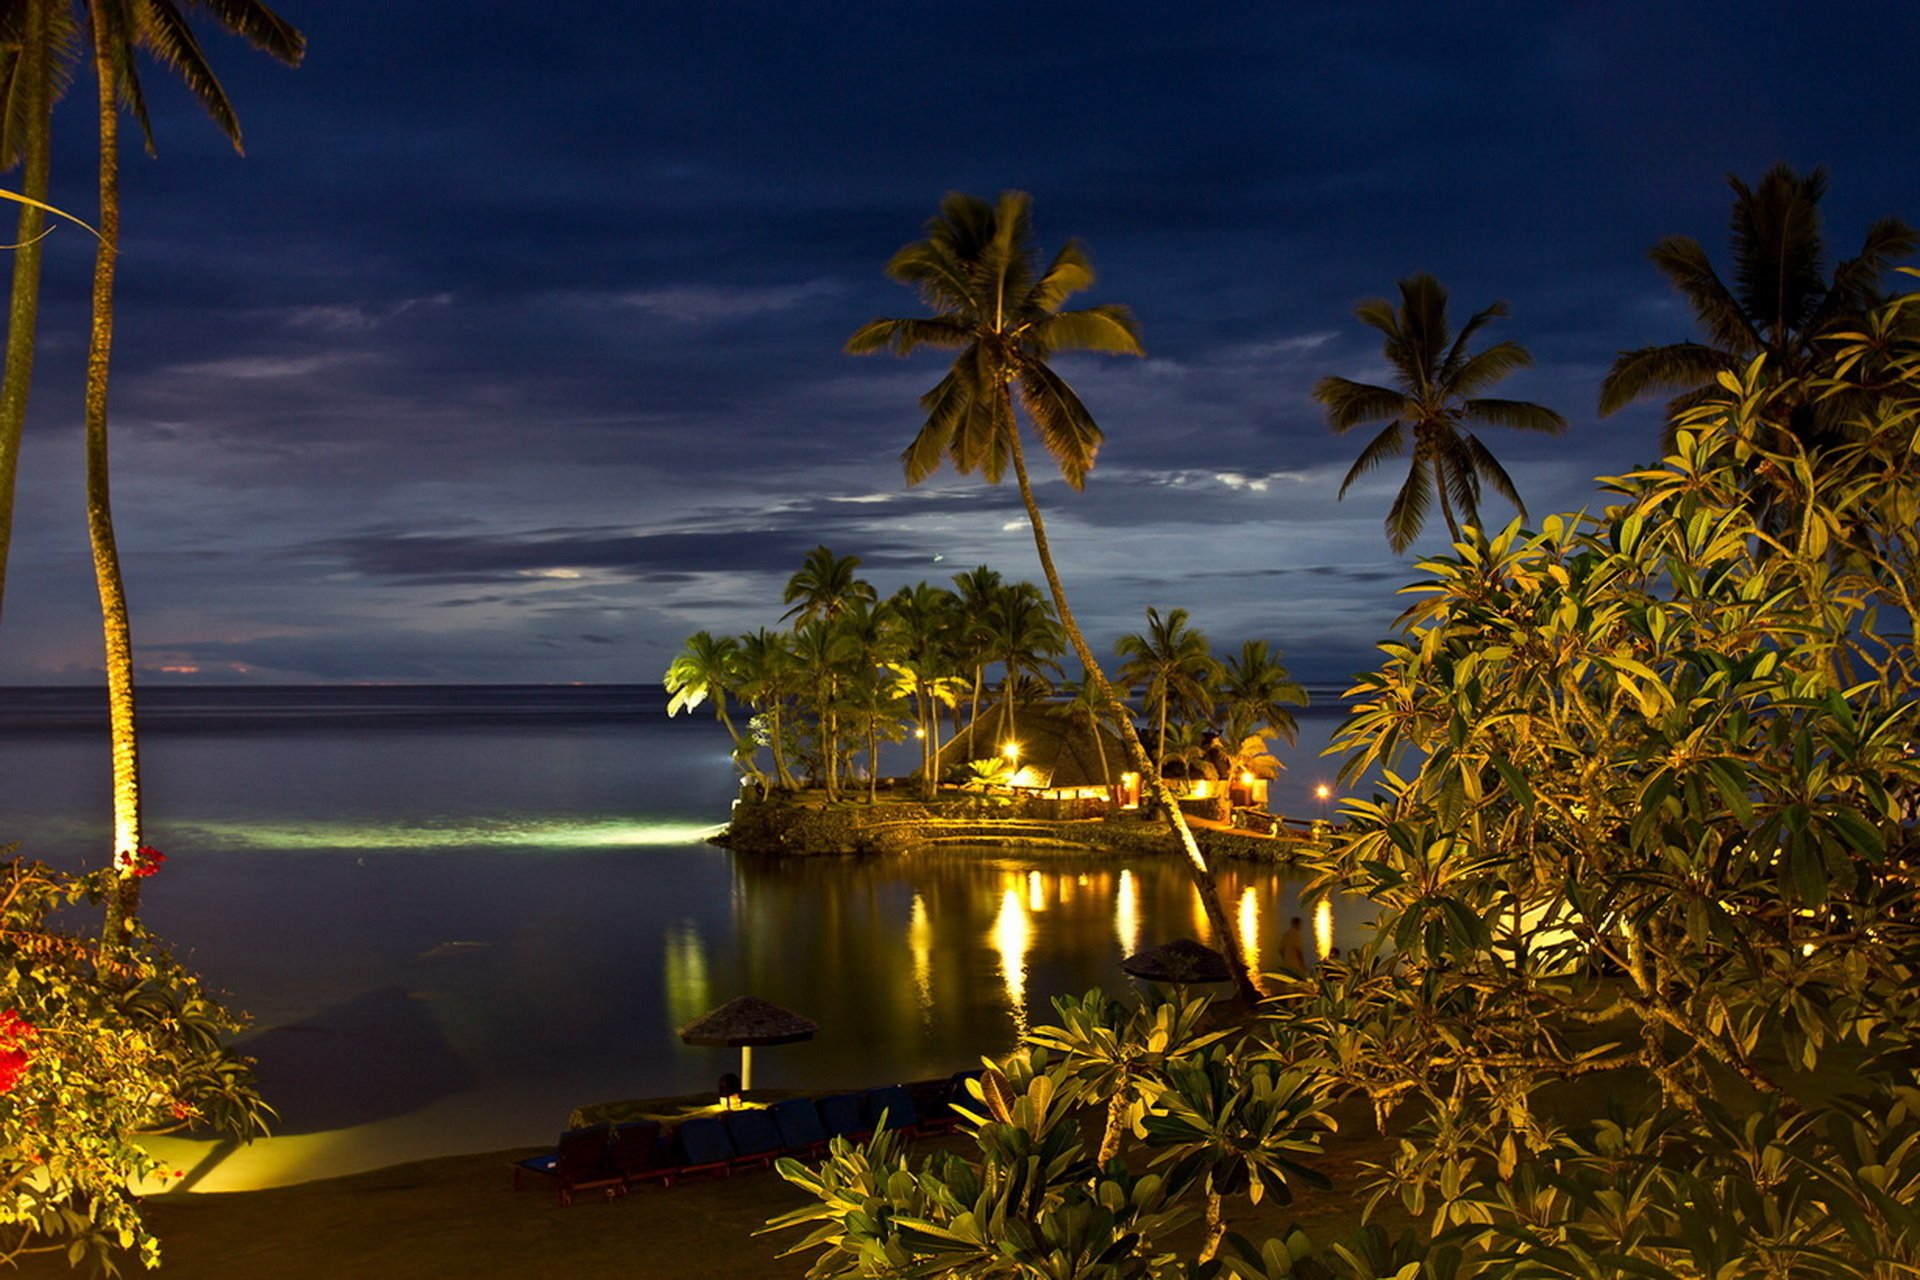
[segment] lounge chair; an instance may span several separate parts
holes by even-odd
[[[902,1086],[896,1084],[870,1090],[861,1097],[861,1110],[869,1130],[885,1129],[902,1131],[911,1136],[918,1132],[918,1115],[909,1092]]]
[[[872,1130],[862,1115],[859,1098],[852,1094],[833,1094],[816,1099],[815,1103],[822,1126],[828,1138],[842,1137],[857,1141],[869,1135]]]
[[[955,1104],[969,1107],[972,1103],[965,1081],[980,1072],[956,1072],[948,1078],[908,1085],[908,1089],[919,1117],[919,1128],[923,1133],[940,1134],[954,1132],[962,1123],[962,1117],[954,1110]]]
[[[784,1146],[777,1122],[770,1109],[759,1107],[726,1112],[724,1119],[725,1127],[736,1153],[733,1163],[735,1167],[759,1166],[770,1167]]]
[[[710,1117],[694,1117],[681,1122],[673,1131],[671,1146],[679,1166],[676,1172],[682,1174],[717,1172],[724,1176],[730,1175],[733,1162],[737,1155],[724,1125],[717,1119]]]
[[[775,1103],[771,1109],[783,1144],[789,1153],[800,1159],[813,1159],[825,1151],[828,1135],[822,1125],[820,1115],[812,1099],[803,1097],[794,1097]]]
[[[608,1148],[608,1162],[622,1177],[628,1187],[644,1182],[658,1180],[665,1186],[671,1186],[673,1176],[678,1170],[662,1138],[662,1127],[658,1121],[637,1121],[619,1125],[613,1129]]]
[[[571,1205],[574,1191],[603,1189],[609,1199],[625,1191],[625,1179],[609,1162],[610,1124],[602,1124],[563,1132],[554,1152],[515,1162],[513,1170],[514,1186],[518,1190],[524,1173],[530,1172],[554,1179],[556,1187],[556,1200],[561,1207]]]

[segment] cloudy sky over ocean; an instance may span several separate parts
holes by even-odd
[[[1499,393],[1546,402],[1572,419],[1564,439],[1486,434],[1537,515],[1593,502],[1592,478],[1653,456],[1657,409],[1596,417],[1596,384],[1618,349],[1691,337],[1690,318],[1644,255],[1661,235],[1692,234],[1724,265],[1729,172],[1753,181],[1774,161],[1829,169],[1828,244],[1849,255],[1875,216],[1920,217],[1913,68],[1920,11],[1907,4],[840,5],[601,5],[285,0],[311,51],[292,72],[219,35],[207,40],[247,130],[242,160],[159,70],[149,73],[160,155],[128,154],[113,416],[115,500],[144,676],[205,681],[653,681],[687,632],[772,624],[783,580],[816,542],[861,556],[882,589],[987,563],[1014,577],[1039,574],[1015,490],[948,475],[908,491],[897,463],[941,360],[845,357],[840,345],[861,321],[917,306],[880,268],[951,191],[1030,190],[1042,249],[1082,237],[1101,275],[1086,299],[1135,309],[1149,358],[1061,360],[1109,437],[1084,493],[1050,481],[1039,491],[1077,612],[1103,649],[1150,605],[1187,607],[1220,646],[1268,638],[1304,679],[1333,682],[1366,665],[1416,557],[1390,553],[1380,527],[1396,472],[1333,496],[1364,436],[1334,438],[1307,392],[1321,374],[1383,378],[1377,345],[1350,309],[1422,270],[1449,286],[1458,320],[1497,298],[1513,309],[1489,334],[1527,344],[1538,362]],[[70,227],[49,242],[40,361],[0,643],[0,683],[90,683],[101,665],[81,493],[79,403],[89,243]],[[54,201],[86,216],[92,207],[88,85],[60,107]]]

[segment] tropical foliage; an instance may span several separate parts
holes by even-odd
[[[1880,218],[1868,229],[1858,253],[1829,269],[1819,207],[1827,186],[1824,171],[1817,168],[1802,175],[1779,163],[1751,187],[1736,177],[1727,178],[1735,197],[1727,232],[1734,257],[1732,283],[1722,279],[1699,242],[1688,236],[1667,236],[1648,255],[1688,306],[1704,339],[1622,351],[1599,388],[1599,412],[1607,415],[1651,394],[1668,394],[1667,447],[1684,411],[1718,395],[1721,374],[1737,374],[1758,355],[1794,392],[1774,409],[1783,411],[1781,425],[1805,442],[1837,428],[1848,412],[1859,409],[1846,395],[1813,395],[1810,378],[1827,358],[1829,334],[1854,328],[1882,298],[1882,284],[1891,265],[1920,246],[1915,230],[1896,218]]]
[[[1470,428],[1492,426],[1554,434],[1564,432],[1567,423],[1559,413],[1532,402],[1487,397],[1483,392],[1533,361],[1526,349],[1509,339],[1473,353],[1468,345],[1482,327],[1508,312],[1499,301],[1473,315],[1456,335],[1447,316],[1448,294],[1433,276],[1422,273],[1399,282],[1400,305],[1380,297],[1360,302],[1354,315],[1384,336],[1383,354],[1394,374],[1393,386],[1362,383],[1338,376],[1321,377],[1313,391],[1335,433],[1382,421],[1386,424],[1361,452],[1341,483],[1341,498],[1355,482],[1391,458],[1411,455],[1408,474],[1391,505],[1384,523],[1389,544],[1395,552],[1406,550],[1423,529],[1431,501],[1437,499],[1451,539],[1459,540],[1463,525],[1478,525],[1482,483],[1488,484],[1526,517],[1526,509],[1508,473]]]
[[[136,926],[115,946],[68,931],[61,913],[113,892],[113,873],[104,869],[77,878],[17,858],[0,864],[0,1072],[0,1263],[52,1252],[74,1265],[103,1265],[126,1249],[152,1266],[160,1247],[141,1222],[138,1189],[182,1176],[140,1144],[140,1137],[195,1127],[217,1129],[243,1141],[263,1131],[269,1112],[256,1093],[249,1061],[222,1046],[241,1024],[147,933]],[[134,874],[144,877],[160,869],[162,855],[142,849]]]

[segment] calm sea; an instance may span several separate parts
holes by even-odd
[[[733,1051],[683,1046],[674,1028],[737,995],[758,994],[817,1020],[816,1039],[755,1054],[757,1085],[832,1089],[945,1074],[1010,1046],[1023,1025],[1051,1019],[1050,995],[1121,984],[1118,960],[1136,948],[1204,930],[1180,866],[1167,858],[953,848],[902,859],[755,860],[705,844],[736,794],[723,731],[705,714],[668,720],[657,687],[150,688],[141,694],[148,839],[170,857],[146,890],[146,920],[255,1021],[246,1042],[281,1121],[275,1138],[238,1151],[186,1142],[166,1148],[201,1191],[284,1183],[434,1155],[545,1143],[581,1103],[702,1091],[738,1062]],[[0,689],[0,842],[66,866],[102,859],[108,847],[108,764],[101,695],[72,689]],[[1221,884],[1255,961],[1271,956],[1297,906],[1298,885],[1268,871],[1228,865]],[[1317,757],[1339,715],[1329,704],[1306,712],[1275,802],[1294,815],[1319,813],[1312,789],[1335,770]],[[1307,921],[1308,953],[1356,941],[1366,912],[1346,903]]]

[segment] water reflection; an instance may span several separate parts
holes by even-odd
[[[1137,886],[1130,868],[1122,868],[1119,873],[1113,916],[1115,930],[1123,957],[1137,953],[1140,949],[1140,930]]]
[[[1003,894],[1000,909],[991,932],[991,940],[997,954],[1008,1001],[1008,1008],[1017,1032],[1023,1033],[1027,1030],[1026,957],[1032,936],[1032,930],[1026,909],[1015,889],[1008,887]]]
[[[1316,959],[1323,960],[1330,955],[1334,947],[1334,923],[1332,903],[1324,899],[1314,908],[1313,925],[1316,948]]]
[[[1242,891],[1239,902],[1238,918],[1236,924],[1245,966],[1250,973],[1260,973],[1259,929],[1260,919],[1260,908],[1257,889],[1252,885],[1247,885]]]
[[[696,1019],[715,1005],[706,954],[698,929],[690,919],[669,927],[664,938],[664,955],[662,965],[662,981],[668,1017],[675,1028]]]
[[[932,928],[923,895],[916,893],[913,897],[908,937],[912,958],[915,985],[921,1009],[923,1024],[931,1026],[933,1006],[932,971]]]

